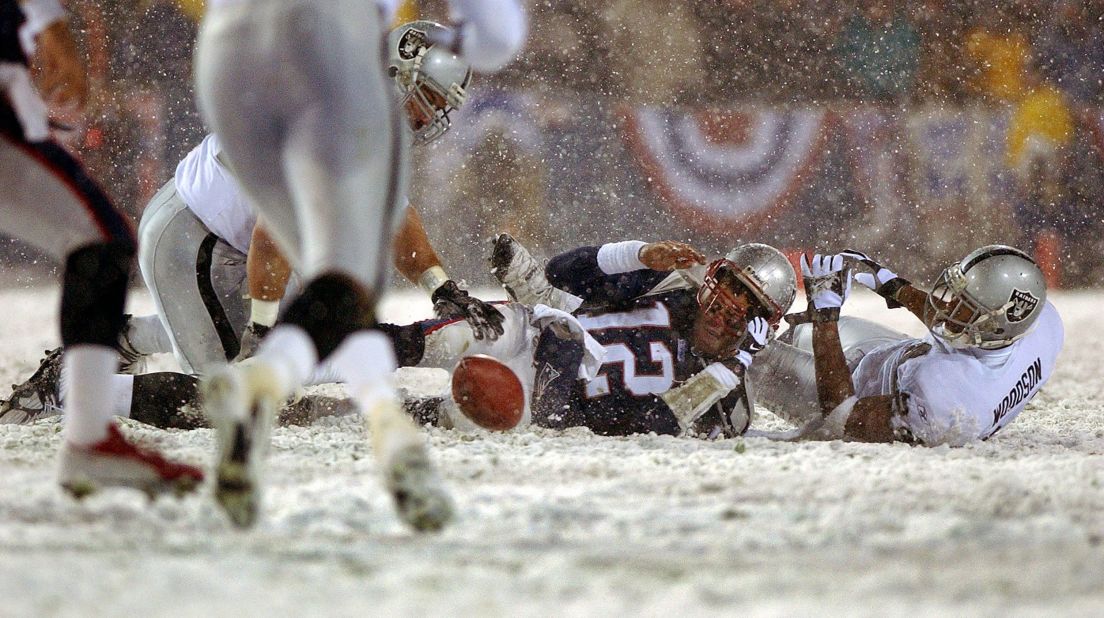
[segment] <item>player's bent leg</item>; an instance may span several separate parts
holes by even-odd
[[[175,192],[174,185],[166,185],[150,203],[140,225],[139,267],[144,280],[151,293],[164,330],[168,335],[174,353],[184,372],[201,374],[235,357],[239,348],[239,334],[245,326],[245,305],[241,291],[246,276],[245,257],[209,231]]]

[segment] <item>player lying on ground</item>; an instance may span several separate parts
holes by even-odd
[[[401,365],[453,368],[461,357],[484,354],[499,360],[517,375],[525,394],[521,422],[556,428],[585,426],[602,435],[621,435],[646,432],[677,435],[691,428],[700,433],[739,435],[748,428],[752,404],[742,386],[741,375],[752,362],[753,355],[763,349],[796,294],[796,276],[781,252],[762,244],[745,244],[710,264],[700,288],[673,271],[705,262],[702,254],[682,243],[629,241],[576,249],[553,258],[544,271],[552,285],[579,299],[573,314],[539,304],[532,308],[516,302],[504,305],[504,335],[494,342],[476,340],[464,322],[432,320],[390,330]],[[496,254],[512,253],[517,244],[505,234],[497,240]],[[444,422],[458,423],[455,406],[444,405]]]
[[[151,493],[162,490],[191,491],[204,477],[198,468],[169,462],[153,451],[139,448],[129,442],[115,426],[108,382],[116,367],[115,344],[122,326],[128,276],[135,249],[134,233],[103,192],[73,157],[50,137],[47,106],[32,83],[27,57],[35,57],[41,71],[43,90],[53,103],[84,104],[88,86],[76,47],[65,22],[65,11],[56,0],[0,0],[0,229],[43,250],[65,265],[60,316],[62,343],[71,349],[65,361],[70,376],[66,390],[71,415],[64,428],[58,472],[61,485],[78,496],[105,486],[133,486]]]
[[[803,426],[798,435],[828,439],[843,438],[876,442],[900,441],[928,445],[959,445],[988,438],[1013,421],[1048,380],[1062,346],[1064,333],[1058,311],[1047,301],[1044,277],[1030,256],[1012,247],[994,245],[978,248],[944,270],[929,294],[857,251],[817,256],[802,265],[808,300],[807,322],[790,330],[758,358],[750,373],[757,388],[758,400],[773,411]],[[930,334],[918,340],[866,320],[839,317],[840,308],[848,297],[852,279],[882,295],[890,307],[905,307],[925,323]]]
[[[752,406],[738,379],[756,351],[769,341],[770,331],[793,302],[797,277],[783,256],[770,246],[746,244],[710,264],[701,277],[672,271],[705,261],[697,251],[679,243],[629,242],[577,249],[551,260],[547,273],[558,284],[578,293],[575,316],[540,305],[532,308],[517,303],[503,304],[504,334],[495,340],[477,338],[471,324],[461,320],[429,320],[406,326],[380,325],[393,338],[401,365],[452,368],[463,355],[487,354],[499,359],[518,373],[525,392],[524,422],[553,427],[585,425],[602,434],[621,434],[651,431],[673,434],[694,426],[695,433],[737,435],[747,428]],[[164,415],[164,404],[147,397],[134,397],[131,417],[149,419],[156,425],[183,428],[202,426],[203,419],[185,411]],[[518,267],[526,251],[505,234],[496,240],[495,257],[510,254],[514,259],[497,264],[504,270]],[[463,425],[453,406],[445,405],[443,422]],[[182,398],[195,401],[195,381],[182,385]]]
[[[203,375],[226,361],[252,353],[259,339],[274,323],[291,274],[290,266],[258,223],[257,218],[223,159],[218,138],[210,134],[178,164],[174,178],[167,182],[144,210],[139,230],[139,267],[157,308],[157,315],[130,317],[119,339],[123,374],[142,373],[147,355],[173,353],[186,375],[168,372],[113,376],[111,383],[115,414],[162,427],[189,428],[205,424],[198,414],[194,375]],[[431,293],[438,317],[467,319],[477,337],[494,339],[501,331],[502,316],[490,305],[466,294],[445,273],[415,209],[409,207],[396,237],[394,262],[398,271]],[[427,143],[444,134],[450,126],[449,115],[463,103],[471,78],[471,69],[450,52],[432,47],[419,57],[418,78],[412,77],[412,62],[399,56],[396,44],[390,63],[398,85],[412,84],[405,110],[418,143]],[[61,356],[51,350],[31,379],[15,387],[12,396],[0,406],[0,422],[30,422],[43,415],[58,413],[57,380]],[[427,28],[430,22],[414,22],[396,28],[391,38],[396,40],[415,27]],[[314,412],[299,407],[291,415],[307,418]]]

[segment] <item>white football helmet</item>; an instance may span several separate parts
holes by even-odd
[[[450,113],[463,105],[472,76],[471,68],[453,52],[433,42],[449,39],[450,29],[436,22],[420,20],[404,24],[392,30],[388,37],[389,74],[395,81],[403,97],[402,106],[410,121],[411,128],[418,142],[423,143],[431,142],[447,132],[451,124]]]
[[[933,334],[954,347],[992,349],[1005,347],[1028,334],[1046,303],[1046,284],[1042,272],[1030,256],[1016,248],[1000,245],[989,245],[975,250],[943,271],[928,297],[925,313],[925,320]]]

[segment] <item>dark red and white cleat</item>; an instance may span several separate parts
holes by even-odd
[[[115,487],[127,487],[141,490],[151,497],[161,493],[171,492],[179,496],[193,491],[203,482],[204,474],[200,468],[168,460],[155,450],[139,447],[130,442],[112,421],[108,427],[108,435],[98,443],[85,447],[74,446],[66,442],[61,448],[59,466],[59,484],[74,497],[82,498],[102,488]]]

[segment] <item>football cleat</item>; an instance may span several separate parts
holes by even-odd
[[[216,432],[217,447],[215,497],[216,501],[235,525],[245,528],[254,525],[259,513],[261,501],[261,468],[267,451],[271,429],[278,405],[283,401],[282,388],[273,371],[267,365],[257,362],[247,362],[237,365],[228,366],[201,383],[201,393],[206,413]]]
[[[126,323],[123,329],[119,334],[116,347],[119,358],[118,374],[137,375],[146,372],[147,366],[147,356],[139,352],[131,343],[128,336],[130,327],[131,315],[125,314]]]
[[[203,480],[203,471],[196,467],[167,460],[155,450],[138,447],[126,439],[113,421],[108,426],[108,435],[103,440],[84,448],[65,443],[60,450],[58,479],[62,488],[78,499],[86,496],[100,489],[110,487],[127,487],[141,490],[151,497],[161,493],[171,492],[179,496],[194,491]]]
[[[60,393],[60,378],[63,352],[62,347],[47,351],[37,370],[24,382],[12,387],[13,392],[8,399],[0,403],[0,424],[28,424],[45,417],[58,415],[62,413]]]
[[[393,498],[400,518],[415,530],[422,532],[441,530],[452,518],[454,510],[452,503],[432,462],[423,438],[408,417],[404,415],[396,399],[392,397],[382,397],[367,409],[367,417],[371,424],[373,448],[384,479],[385,486]]]
[[[508,234],[503,233],[494,236],[492,254],[490,260],[492,272],[506,291],[511,300],[530,306],[543,304],[553,308],[571,312],[578,308],[581,303],[581,299],[552,286],[545,276],[543,264],[538,263],[525,247]]]

